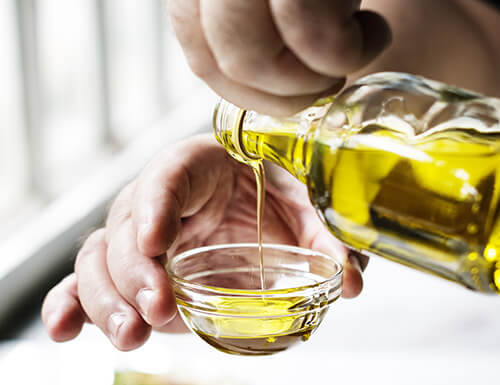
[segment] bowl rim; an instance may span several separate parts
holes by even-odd
[[[239,289],[233,289],[207,285],[192,282],[184,279],[174,274],[173,269],[174,262],[177,262],[193,255],[214,250],[219,250],[235,248],[258,248],[258,243],[238,243],[218,244],[194,248],[180,253],[169,259],[166,265],[166,270],[171,280],[178,285],[186,288],[211,292],[223,295],[231,295],[249,297],[249,296],[270,297],[288,295],[293,295],[299,292],[312,290],[338,280],[338,287],[342,284],[343,266],[335,257],[322,252],[296,246],[283,244],[263,243],[263,248],[294,252],[300,254],[318,255],[333,262],[337,268],[335,274],[328,278],[312,284],[289,288],[259,290]]]

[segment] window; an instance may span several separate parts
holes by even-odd
[[[74,254],[76,241],[101,220],[108,202],[124,183],[135,175],[141,167],[159,148],[194,132],[208,128],[214,97],[201,82],[191,74],[169,26],[163,2],[159,0],[10,0],[0,2],[0,85],[0,177],[2,181],[0,194],[0,311],[13,302],[25,281],[33,281],[33,274],[49,273],[52,265]]]

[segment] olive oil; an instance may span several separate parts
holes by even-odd
[[[208,246],[184,252],[169,260],[167,270],[171,279],[179,312],[188,327],[208,343],[223,352],[240,355],[269,355],[285,350],[301,341],[307,341],[322,321],[330,305],[340,297],[342,284],[342,267],[332,256],[292,246],[264,244],[266,290],[261,290],[258,243]]]
[[[262,226],[265,204],[265,177],[264,168],[262,160],[258,160],[252,168],[255,175],[256,180],[257,194],[257,227],[258,247],[260,270],[260,277],[261,289],[266,290],[265,281],[264,258],[263,251],[263,237]]]
[[[356,135],[363,136],[361,144],[357,138],[346,138],[342,147],[333,155],[325,143],[318,143],[313,151],[309,188],[311,197],[324,221],[337,237],[355,249],[368,251],[461,283],[470,288],[485,292],[496,292],[500,286],[496,255],[499,251],[498,203],[499,199],[498,178],[500,155],[497,148],[492,148],[490,141],[483,142],[472,131],[449,129],[446,134],[413,141],[399,141],[401,153],[387,152],[377,146],[377,139],[391,137],[391,132],[384,127],[367,126]]]
[[[179,303],[179,308],[183,317],[192,330],[204,340],[217,349],[227,353],[241,355],[268,355],[283,351],[301,342],[307,341],[313,332],[320,324],[332,300],[328,300],[325,294],[313,296],[301,296],[295,295],[278,298],[263,298],[259,296],[242,298],[234,297],[229,298],[215,297],[209,300],[211,307],[218,310],[211,313]],[[313,282],[323,280],[318,275]]]
[[[251,338],[239,338],[219,336],[215,337],[198,331],[197,334],[206,342],[217,349],[226,353],[240,355],[268,355],[278,353],[284,351],[297,344],[308,340],[315,327],[305,327],[296,332],[279,335],[274,335]]]
[[[500,223],[499,208],[500,180],[500,101],[485,98],[433,82],[398,74],[386,77],[374,77],[355,84],[330,105],[315,107],[300,116],[279,120],[249,112],[242,123],[241,142],[246,153],[278,164],[308,186],[310,198],[320,217],[333,234],[350,247],[369,255],[374,254],[456,282],[476,291],[496,293],[500,287]],[[233,131],[224,128],[224,118],[217,116],[216,121],[216,135],[219,142],[234,156]],[[219,106],[218,113],[227,113],[231,109],[226,105],[226,111]]]
[[[232,127],[232,138],[234,138],[233,143],[235,150],[235,155],[239,157],[241,161],[249,165],[252,169],[256,178],[257,196],[257,227],[258,247],[260,270],[260,277],[261,289],[265,291],[265,278],[263,254],[263,240],[262,225],[265,203],[265,173],[262,159],[257,157],[253,157],[246,152],[242,146],[241,126],[237,124]],[[245,112],[243,111],[238,123],[242,122]]]

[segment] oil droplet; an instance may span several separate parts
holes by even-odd
[[[467,232],[470,234],[476,234],[478,231],[478,226],[476,225],[477,224],[471,223],[467,225]]]
[[[470,261],[474,261],[477,260],[478,256],[479,256],[477,252],[472,252],[468,254],[468,258]]]
[[[473,267],[471,270],[471,272],[473,275],[477,275],[479,273],[479,269],[477,267]]]
[[[271,336],[272,337],[269,337],[265,340],[269,343],[274,343],[276,340],[276,338]]]
[[[480,204],[478,203],[474,203],[472,206],[471,210],[473,214],[477,214],[480,210]]]

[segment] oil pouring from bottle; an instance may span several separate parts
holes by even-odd
[[[265,278],[263,250],[263,238],[262,225],[265,203],[265,173],[263,164],[263,160],[259,157],[253,156],[247,153],[242,145],[242,124],[246,114],[246,110],[240,110],[239,116],[234,125],[232,131],[232,136],[234,139],[234,146],[237,156],[241,157],[241,160],[252,168],[256,179],[257,195],[257,226],[258,248],[260,271],[260,279],[261,289],[265,291]]]
[[[222,100],[217,108],[214,123],[216,139],[239,161],[244,157],[266,159],[286,169],[296,178],[307,185],[310,199],[322,220],[332,233],[349,247],[370,255],[377,255],[422,271],[453,281],[473,290],[488,293],[498,293],[500,288],[500,101],[419,77],[400,73],[382,73],[365,77],[346,89],[329,104],[312,107],[292,118],[278,119],[251,112],[243,114],[239,108]],[[239,150],[235,147],[235,138],[238,142]]]

